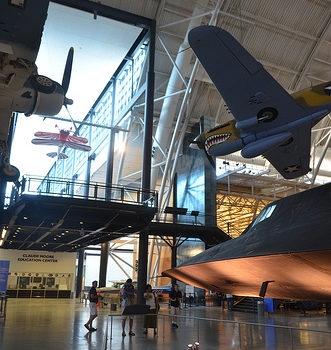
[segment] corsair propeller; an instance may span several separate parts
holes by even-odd
[[[64,91],[64,96],[65,94],[64,101],[64,105],[73,124],[78,135],[78,129],[74,121],[68,108],[68,104],[69,105],[73,104],[73,100],[66,97],[66,94],[68,90],[70,82],[72,69],[73,61],[74,49],[75,48],[71,47],[68,53],[64,71],[63,75],[62,84],[61,84]]]

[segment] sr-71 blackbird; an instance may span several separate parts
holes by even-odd
[[[13,112],[25,113],[26,117],[32,114],[49,115],[56,115],[62,108],[74,102],[65,96],[69,86],[73,57],[73,47],[69,51],[61,85],[49,78],[38,73],[35,61],[38,53],[49,4],[49,0],[34,0],[30,1],[2,0],[0,4],[0,177],[7,181],[17,181],[20,171],[9,163],[9,152],[7,142],[8,135]]]
[[[251,158],[262,155],[269,161],[284,178],[289,179],[301,176],[309,172],[311,133],[311,128],[331,111],[331,82],[319,84],[291,95],[263,68],[262,64],[257,61],[241,46],[239,42],[226,31],[214,26],[203,26],[192,29],[189,35],[189,42],[196,55],[218,90],[235,119],[223,125],[218,126],[199,135],[190,145],[194,148],[204,149],[208,156],[223,156],[241,150],[242,157]]]
[[[266,206],[252,223],[246,232],[237,238],[229,240],[205,251],[183,263],[179,267],[163,272],[168,276],[201,288],[242,296],[264,296],[266,286],[266,297],[289,299],[331,301],[331,208],[331,183],[275,201]]]

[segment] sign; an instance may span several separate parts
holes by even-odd
[[[36,262],[51,263],[55,263],[59,261],[54,257],[54,254],[27,254],[25,253],[21,256],[16,259],[21,262],[23,261],[28,262]]]
[[[10,260],[10,272],[15,273],[25,273],[28,277],[28,273],[34,274],[35,273],[41,274],[42,273],[46,274],[45,277],[52,277],[47,275],[52,272],[52,274],[59,273],[59,274],[66,273],[75,274],[76,257],[77,253],[40,251],[32,250],[24,250],[0,249],[0,260]]]
[[[0,294],[6,294],[7,289],[7,285],[9,268],[10,261],[8,261],[0,260]]]

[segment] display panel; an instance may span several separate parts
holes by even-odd
[[[74,275],[69,273],[37,273],[15,272],[9,272],[7,287],[7,294],[9,297],[40,298],[70,298],[72,293],[71,288],[72,288]]]

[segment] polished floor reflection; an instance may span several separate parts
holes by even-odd
[[[143,334],[143,321],[141,317],[136,317],[134,323],[135,337],[122,337],[120,320],[117,316],[113,317],[112,337],[110,340],[111,328],[111,321],[108,315],[110,309],[101,309],[95,322],[96,332],[88,333],[83,326],[89,316],[89,308],[75,300],[9,299],[8,303],[6,320],[0,319],[0,350],[15,350],[19,349],[30,350],[95,350],[99,349],[132,350],[186,350],[189,343],[200,340],[200,350],[233,349],[263,349],[267,350],[302,349],[331,349],[331,333],[311,332],[304,329],[324,330],[331,331],[331,315],[294,315],[278,314],[267,317],[259,317],[254,314],[224,311],[217,307],[195,307],[183,309],[180,315],[190,317],[198,317],[232,321],[230,322],[220,322],[183,318],[178,321],[179,329],[171,329],[168,316],[160,316],[158,322],[159,330],[155,337],[152,331],[147,335]],[[301,330],[293,330],[244,324],[239,325],[237,321],[295,327]],[[161,313],[167,314],[168,310],[165,306],[161,308]]]

